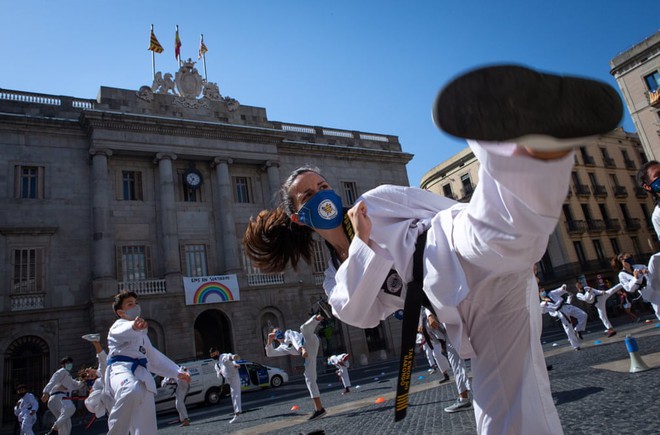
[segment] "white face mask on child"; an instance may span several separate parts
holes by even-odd
[[[134,320],[139,317],[141,313],[141,309],[140,305],[135,305],[134,307],[124,310],[125,316],[128,320]]]

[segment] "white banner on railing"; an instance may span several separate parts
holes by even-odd
[[[222,275],[198,277],[183,277],[183,281],[185,293],[186,305],[217,303],[236,301],[240,300],[240,293],[236,274],[230,275]]]

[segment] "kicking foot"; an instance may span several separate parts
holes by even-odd
[[[540,73],[522,66],[510,65],[501,65],[477,69],[460,76],[443,88],[436,98],[433,109],[433,118],[438,127],[449,134],[463,138],[494,142],[507,141],[539,151],[553,151],[570,148],[584,142],[584,138],[606,133],[617,127],[623,115],[623,105],[617,91],[606,83],[589,79]]]
[[[98,333],[93,333],[91,334],[87,334],[82,336],[83,339],[92,342],[99,342],[100,340],[100,334]]]

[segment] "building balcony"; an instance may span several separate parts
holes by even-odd
[[[647,198],[647,197],[649,194],[646,190],[641,187],[637,186],[633,189],[635,189],[635,197],[640,199]]]
[[[475,184],[470,184],[472,185],[465,185],[461,190],[462,197],[461,200],[469,200],[474,192]]]
[[[588,186],[583,184],[575,184],[574,187],[574,193],[579,197],[588,197],[592,194]]]
[[[571,235],[579,235],[583,234],[586,230],[586,225],[585,221],[581,220],[569,220],[571,221],[566,221],[566,226],[567,232]]]
[[[605,228],[605,224],[603,220],[589,219],[586,222],[589,233],[598,233],[602,232]]]
[[[593,185],[592,188],[593,193],[595,197],[600,198],[607,197],[607,190],[605,186],[601,185]]]
[[[117,283],[119,291],[132,291],[139,295],[147,295],[162,294],[166,293],[166,279],[153,279],[151,280],[127,281],[125,282],[121,281]]]
[[[604,220],[605,226],[605,230],[608,232],[612,233],[617,232],[621,230],[621,224],[619,220],[617,219],[606,219]]]
[[[22,294],[10,294],[11,304],[11,311],[23,311],[28,310],[43,309],[44,307],[45,293],[24,293]]]
[[[626,169],[630,169],[632,170],[636,169],[636,166],[634,161],[629,159],[625,159],[624,162]]]
[[[609,157],[603,157],[603,160],[605,167],[610,168],[615,168],[616,166],[615,160],[613,158]]]
[[[613,187],[614,191],[614,196],[617,198],[624,198],[628,197],[627,187],[618,185]]]
[[[630,218],[625,220],[625,229],[628,231],[637,231],[641,229],[641,225],[640,220],[639,218]]]
[[[248,282],[248,286],[264,286],[269,285],[284,284],[284,275],[281,273],[274,273],[266,274],[257,273],[253,274],[247,274]]]

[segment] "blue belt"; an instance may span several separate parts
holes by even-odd
[[[147,358],[132,358],[127,356],[119,355],[110,357],[107,361],[107,367],[117,362],[128,362],[132,363],[131,372],[134,373],[138,366],[143,366],[146,370],[147,366]]]

